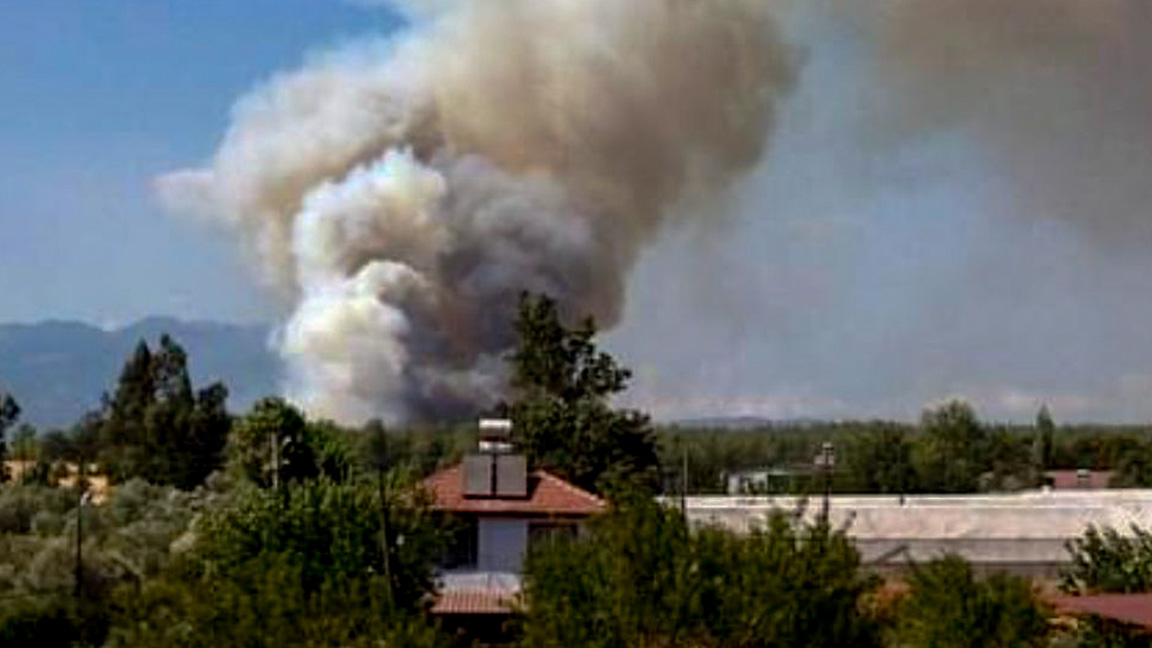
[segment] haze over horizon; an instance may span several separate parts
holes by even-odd
[[[637,372],[627,400],[666,419],[721,415],[914,418],[925,403],[947,396],[966,396],[987,418],[1026,420],[1046,401],[1059,420],[1152,420],[1152,335],[1143,324],[1152,316],[1149,192],[1152,181],[1152,118],[1145,115],[1152,82],[1139,73],[1152,12],[1134,0],[1107,0],[1075,12],[1067,0],[1043,0],[1045,17],[995,8],[993,0],[941,0],[936,11],[916,11],[904,0],[873,0],[850,7],[842,0],[777,11],[785,36],[803,56],[795,87],[781,102],[776,128],[763,162],[728,195],[727,213],[706,222],[679,219],[639,258],[619,325],[607,335],[609,348]],[[222,321],[273,322],[291,309],[263,290],[230,233],[205,222],[168,217],[152,192],[156,176],[207,162],[228,126],[230,106],[253,87],[333,46],[401,29],[401,18],[369,3],[299,2],[290,13],[274,0],[105,6],[73,0],[45,4],[19,0],[0,8],[0,140],[10,154],[0,159],[0,175],[10,183],[0,195],[0,228],[6,239],[0,259],[0,321],[79,319],[108,328],[152,315]],[[860,4],[892,9],[883,23]]]

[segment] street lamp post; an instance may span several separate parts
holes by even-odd
[[[820,451],[814,459],[815,466],[823,472],[824,484],[824,489],[822,505],[822,518],[826,525],[829,521],[830,507],[831,476],[835,465],[835,457],[833,445],[829,440],[822,443]]]

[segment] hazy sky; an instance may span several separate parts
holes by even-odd
[[[1044,400],[1059,419],[1152,419],[1152,300],[1146,187],[1152,187],[1152,154],[1138,144],[1152,139],[1146,75],[1131,75],[1142,49],[1093,47],[1100,42],[1152,41],[1152,25],[1138,1],[1100,0],[1113,14],[1064,17],[1020,35],[1007,26],[987,38],[979,23],[941,35],[924,26],[928,45],[856,11],[829,0],[782,19],[806,58],[797,88],[788,100],[766,162],[730,199],[731,213],[718,223],[672,227],[636,270],[624,323],[610,335],[610,344],[637,373],[631,400],[664,416],[739,414],[774,416],[915,416],[924,403],[947,395],[966,396],[990,418],[1030,418]],[[256,285],[226,232],[163,214],[150,191],[154,176],[207,159],[224,133],[231,103],[254,84],[299,63],[308,52],[398,25],[388,13],[332,0],[226,0],[119,2],[8,0],[0,12],[0,321],[74,318],[113,325],[151,314],[232,320],[263,320],[277,309]],[[950,44],[945,63],[933,68],[936,42]],[[992,0],[941,0],[941,5],[989,5]],[[1014,47],[1029,38],[1047,45],[1038,52]],[[1112,18],[1126,30],[1122,39],[1109,32]]]

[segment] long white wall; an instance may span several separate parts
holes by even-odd
[[[1126,533],[1133,524],[1152,529],[1152,490],[1102,490],[1098,491],[1032,491],[1020,493],[954,496],[908,496],[902,505],[897,496],[833,496],[830,501],[830,521],[835,527],[845,526],[867,562],[903,549],[892,561],[898,562],[907,557],[922,561],[945,552],[956,552],[978,565],[1041,572],[1068,561],[1065,542],[1082,534],[1090,525],[1109,526]],[[820,513],[823,498],[816,496],[804,501],[793,497],[761,497],[699,496],[686,498],[688,518],[696,524],[716,524],[742,532],[762,524],[773,510],[799,511],[810,520]]]

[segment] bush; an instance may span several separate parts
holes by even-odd
[[[73,646],[100,646],[107,635],[109,619],[100,602],[87,599],[78,601],[69,593],[38,594],[13,598],[0,605],[0,646],[35,646],[39,648],[69,648]]]
[[[1069,593],[1081,594],[1085,593],[1118,592],[1124,593],[1152,591],[1152,533],[1133,524],[1130,535],[1126,536],[1111,528],[1090,527],[1083,536],[1068,543],[1067,549],[1071,555],[1071,565],[1063,574],[1062,588]]]
[[[63,514],[76,506],[76,497],[74,491],[37,486],[7,486],[0,490],[0,533],[26,534],[32,531],[34,517],[41,512]]]
[[[690,645],[695,646],[878,646],[877,626],[864,609],[864,600],[877,583],[860,572],[859,556],[844,534],[820,525],[804,526],[778,514],[763,527],[744,537],[718,528],[690,529],[678,513],[646,501],[636,501],[593,522],[589,536],[548,545],[530,555],[525,578],[525,610],[522,626],[525,647]]]
[[[193,525],[187,550],[176,556],[159,577],[146,580],[140,588],[120,587],[115,597],[115,621],[109,646],[437,646],[437,632],[425,623],[420,612],[431,588],[431,559],[439,553],[438,534],[412,489],[390,488],[391,582],[382,578],[381,505],[377,484],[334,483],[321,479],[292,484],[282,492],[262,490],[247,483],[213,503]]]
[[[1024,578],[1002,573],[993,574],[985,578],[977,578],[968,562],[956,556],[948,556],[915,568],[910,581],[911,589],[899,608],[894,645],[910,648],[1015,648],[1046,645],[1049,630],[1046,610],[1034,594],[1031,583]]]
[[[412,611],[398,610],[390,604],[386,585],[381,578],[354,580],[332,576],[314,590],[309,590],[299,558],[290,554],[262,553],[224,575],[201,580],[176,571],[147,583],[142,591],[121,588],[116,597],[116,621],[106,646],[112,647],[166,647],[170,646],[243,647],[281,646],[415,648],[433,647],[441,644],[435,629]]]
[[[1074,594],[1152,592],[1152,533],[1133,524],[1130,535],[1122,535],[1116,529],[1091,527],[1081,537],[1067,543],[1072,565],[1063,574],[1062,590]],[[1083,646],[1133,647],[1150,645],[1152,638],[1149,633],[1117,622],[1090,616],[1079,627],[1079,640]]]

